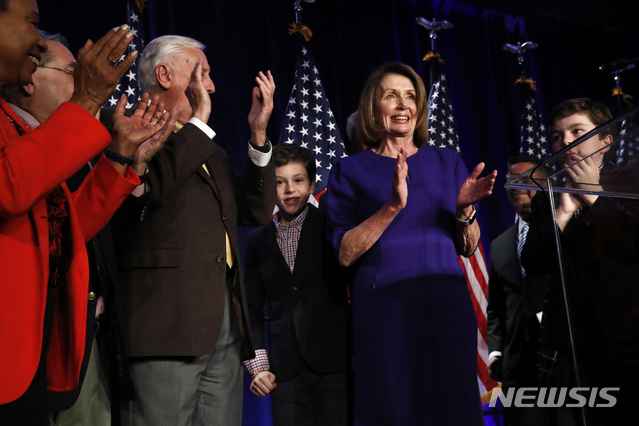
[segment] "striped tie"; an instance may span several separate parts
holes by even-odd
[[[529,227],[528,223],[524,223],[520,232],[518,241],[517,246],[517,253],[520,265],[522,277],[526,277],[526,272],[522,264],[521,259],[521,255],[523,247],[525,243],[529,228]]]

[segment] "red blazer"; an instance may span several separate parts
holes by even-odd
[[[0,100],[0,404],[11,402],[21,396],[31,383],[40,359],[43,336],[43,325],[49,266],[48,222],[45,195],[75,172],[110,143],[110,135],[100,123],[83,109],[72,103],[65,103],[45,122],[31,133],[3,100]],[[84,352],[89,271],[85,243],[103,227],[120,204],[140,181],[130,167],[124,177],[102,156],[79,190],[72,194],[62,183],[68,202],[70,239],[67,254],[70,263],[57,290],[53,331],[47,357],[47,389],[53,391],[68,391],[78,386],[80,368]],[[29,132],[20,138],[9,117]]]

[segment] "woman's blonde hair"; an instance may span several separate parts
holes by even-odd
[[[410,79],[415,89],[416,115],[415,113],[416,123],[413,138],[414,144],[419,147],[427,143],[428,139],[428,127],[427,123],[428,105],[426,90],[422,79],[411,67],[405,64],[397,62],[391,62],[384,65],[377,70],[369,77],[364,86],[360,99],[357,121],[361,139],[366,146],[370,148],[378,148],[385,134],[385,130],[376,123],[374,118],[375,114],[377,101],[380,96],[381,81],[389,74],[396,74],[404,76]]]

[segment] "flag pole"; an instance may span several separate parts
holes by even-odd
[[[444,149],[449,148],[455,149],[461,156],[461,150],[459,144],[459,137],[453,115],[453,111],[447,82],[442,67],[443,62],[440,56],[436,51],[436,42],[439,30],[453,28],[453,24],[447,21],[429,21],[420,17],[415,19],[418,25],[428,29],[431,42],[431,50],[424,56],[423,61],[430,61],[430,89],[428,97],[428,126],[429,132],[428,145]],[[464,273],[471,300],[477,320],[477,373],[478,389],[483,400],[490,401],[490,392],[499,384],[490,378],[487,370],[488,354],[486,316],[488,278],[484,249],[481,240],[474,254],[468,259],[458,255],[458,261]]]
[[[289,35],[296,33],[301,34],[304,38],[307,43],[312,37],[312,32],[309,27],[302,23],[302,13],[303,9],[301,5],[302,1],[306,3],[314,3],[315,0],[295,0],[293,7],[295,15],[295,22],[290,25],[289,31]]]
[[[448,29],[453,28],[453,24],[448,21],[444,20],[438,21],[434,19],[429,21],[422,17],[417,17],[416,21],[418,25],[423,27],[429,31],[429,36],[431,43],[431,49],[429,53],[423,58],[424,62],[428,58],[429,60],[432,55],[437,55],[436,46],[436,41],[438,37],[437,32],[441,29]],[[430,85],[434,84],[433,83],[434,77],[434,67],[431,67],[430,72]]]
[[[626,70],[633,69],[638,62],[639,64],[639,58],[633,59],[620,59],[605,63],[599,67],[600,71],[609,73],[613,76],[614,84],[612,95],[616,100],[617,108],[616,115],[619,115],[633,107],[632,100],[632,96],[624,92],[621,86],[621,73]],[[627,136],[631,128],[629,120],[624,120],[621,124],[619,131],[619,141],[617,149],[615,153],[616,157],[615,161],[617,165],[621,165],[630,157],[634,156],[639,148],[637,141]]]
[[[547,155],[547,145],[546,130],[537,107],[537,103],[535,99],[536,86],[535,82],[526,70],[524,53],[539,46],[534,41],[518,42],[516,45],[507,43],[502,45],[502,49],[508,52],[516,55],[519,70],[518,71],[519,75],[515,82],[515,86],[520,87],[525,86],[518,90],[518,101],[521,102],[521,118],[520,153],[535,158],[540,161]]]
[[[295,22],[297,24],[301,24],[302,22],[302,13],[303,9],[301,5],[302,1],[306,3],[312,4],[316,0],[295,0],[294,2]]]
[[[315,159],[316,165],[315,194],[311,201],[317,201],[326,188],[329,174],[333,164],[338,159],[346,156],[346,150],[333,113],[309,44],[313,35],[311,29],[302,23],[302,2],[313,4],[314,0],[295,0],[293,7],[295,14],[295,22],[291,24],[288,31],[290,36],[297,33],[303,36],[304,40],[299,47],[299,53],[294,74],[295,78],[281,130],[279,144],[292,143],[311,150]]]
[[[617,102],[617,114],[621,114],[624,110],[622,103],[623,102],[629,110],[632,106],[630,99],[631,97],[623,92],[621,85],[621,72],[634,68],[635,64],[639,63],[639,58],[629,60],[625,59],[621,59],[605,63],[599,67],[600,71],[610,73],[613,77],[615,87],[612,96],[616,96]]]
[[[506,42],[501,48],[506,51],[517,55],[517,59],[519,67],[520,74],[522,77],[527,75],[524,65],[525,61],[524,54],[527,51],[538,47],[537,43],[530,41],[520,42],[515,46]]]

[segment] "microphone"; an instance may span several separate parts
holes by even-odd
[[[639,63],[639,58],[631,59],[627,59],[623,58],[625,59],[620,59],[603,64],[599,67],[600,71],[613,73],[617,71],[621,71],[634,68],[635,64]]]

